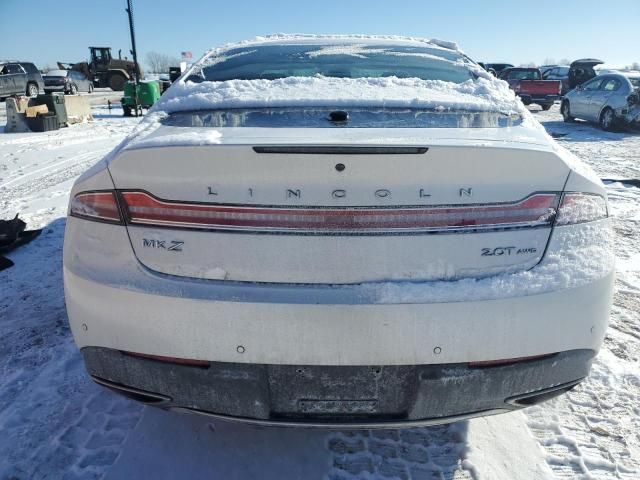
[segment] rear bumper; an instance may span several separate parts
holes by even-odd
[[[560,100],[561,96],[559,95],[539,95],[533,94],[519,93],[518,95],[523,101],[527,101],[531,103],[552,103],[556,101],[556,100]]]
[[[127,396],[163,408],[200,413],[254,423],[332,427],[361,427],[443,423],[467,417],[505,412],[537,403],[569,390],[588,374],[595,352],[591,350],[576,350],[559,353],[549,357],[501,366],[473,368],[467,364],[335,366],[284,365],[211,362],[208,367],[183,365],[132,356],[113,349],[86,347],[82,351],[88,371],[97,382]]]
[[[68,314],[76,342],[80,348],[96,346],[146,354],[214,361],[260,364],[317,365],[388,365],[443,364],[525,357],[575,349],[599,350],[607,325],[613,274],[585,286],[537,295],[494,300],[424,304],[368,304],[320,305],[285,303],[255,303],[165,296],[120,289],[83,279],[65,270],[65,280]]]

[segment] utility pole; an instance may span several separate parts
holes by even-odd
[[[140,111],[141,114],[141,108],[139,108],[138,95],[140,83],[140,70],[137,57],[137,52],[135,38],[135,34],[133,12],[133,0],[127,0],[127,6],[126,11],[128,15],[132,50],[131,48],[131,53],[133,57],[135,71],[134,72],[135,85],[134,92],[134,99],[136,115],[137,117]]]

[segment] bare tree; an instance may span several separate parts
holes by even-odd
[[[565,58],[563,58],[559,61],[559,65],[570,65],[572,63],[569,59]]]
[[[542,64],[545,65],[556,65],[556,62],[554,58],[552,57],[549,57],[545,58]]]
[[[536,67],[536,64],[533,62],[529,62],[527,63],[523,63],[519,65],[519,67],[528,68]]]
[[[148,64],[151,73],[168,73],[171,66],[178,66],[180,61],[176,58],[166,54],[153,51],[146,54],[146,63]]]

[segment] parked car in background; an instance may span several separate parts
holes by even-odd
[[[544,75],[545,73],[553,68],[557,67],[559,65],[552,64],[554,65],[543,65],[536,67],[539,68],[542,74]]]
[[[43,78],[45,86],[44,89],[46,93],[55,92],[63,92],[67,94],[76,94],[80,92],[84,92],[91,93],[93,90],[93,82],[90,80],[81,72],[73,70],[50,70]]]
[[[594,67],[605,62],[597,59],[588,58],[586,59],[580,59],[571,63],[568,74],[568,78],[569,90],[573,89],[579,85],[584,83],[598,75],[594,68]]]
[[[40,92],[44,91],[44,83],[41,74],[35,65],[31,62],[9,61],[0,61],[0,98],[16,95],[26,95],[32,97],[36,96]]]
[[[515,67],[503,70],[497,77],[508,82],[510,86],[522,100],[525,105],[534,103],[540,105],[543,110],[547,110],[553,105],[554,101],[560,98],[562,87],[562,82],[558,80],[543,80],[540,70],[536,68],[532,68]]]
[[[156,105],[145,126],[78,179],[72,189],[64,243],[65,296],[70,325],[90,376],[98,383],[131,398],[162,408],[266,424],[336,427],[385,427],[448,422],[527,407],[568,391],[584,379],[605,336],[614,282],[612,236],[604,186],[569,151],[562,149],[528,115],[503,82],[489,76],[449,42],[379,37],[278,35],[215,49],[190,68]]]
[[[514,66],[512,64],[504,63],[483,63],[485,70],[490,71],[497,75],[502,71],[507,68],[510,68]]]
[[[542,78],[546,80],[558,80],[562,82],[562,88],[561,95],[563,95],[570,90],[569,79],[569,74],[570,66],[555,66],[544,70],[541,69]]]
[[[640,127],[640,74],[608,73],[596,77],[577,87],[566,94],[561,104],[561,112],[565,122],[570,122],[577,118],[598,123],[603,130],[611,130],[621,125],[629,125],[635,127]]]

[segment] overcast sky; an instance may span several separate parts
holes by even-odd
[[[456,41],[465,52],[478,61],[540,64],[550,60],[596,57],[611,65],[621,66],[640,61],[640,0],[481,0],[321,0],[236,0],[232,1],[200,0],[134,0],[134,9],[139,57],[143,62],[147,51],[157,51],[178,57],[181,51],[192,51],[197,58],[209,47],[266,34],[279,32],[330,33],[366,33],[395,34],[437,38]],[[130,43],[124,0],[0,0],[0,57],[34,61],[41,68],[46,65],[55,66],[56,61],[76,62],[88,58],[88,46],[112,46],[116,55],[119,48],[128,55]]]

